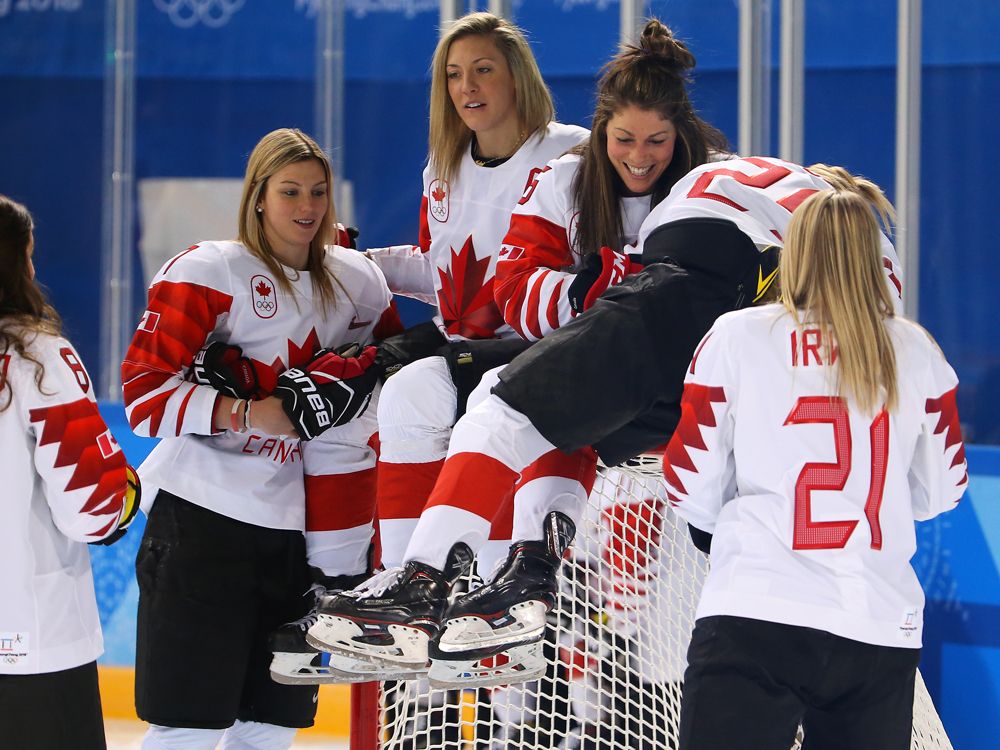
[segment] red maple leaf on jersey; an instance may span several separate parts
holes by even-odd
[[[439,186],[433,189],[431,194],[434,200],[438,202],[442,201],[446,195],[446,191]]]
[[[300,345],[288,338],[288,363],[282,366],[280,356],[272,365],[279,372],[283,371],[288,368],[305,366],[312,358],[314,354],[320,349],[319,338],[315,328],[311,328],[308,334]]]
[[[494,277],[487,279],[491,258],[476,259],[471,235],[457,254],[452,248],[450,265],[447,269],[438,269],[441,285],[438,295],[438,302],[446,329],[449,333],[472,339],[492,338],[504,322],[499,310],[495,304],[493,291]]]
[[[256,287],[256,291],[263,297],[269,296],[272,290],[269,286],[262,281],[260,281]]]

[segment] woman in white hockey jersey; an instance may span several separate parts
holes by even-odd
[[[897,750],[910,748],[914,683],[920,652],[924,596],[910,561],[916,548],[914,523],[954,508],[968,484],[956,402],[957,377],[931,336],[919,326],[894,315],[892,298],[884,283],[878,223],[870,207],[874,202],[886,217],[892,208],[873,184],[861,181],[865,194],[825,190],[806,200],[792,218],[780,263],[781,303],[723,315],[703,339],[686,376],[681,419],[665,454],[664,471],[677,513],[710,538],[711,568],[700,599],[684,685],[680,733],[681,750],[735,747],[786,750],[801,720],[808,750],[868,747]]]
[[[0,743],[5,747],[38,750],[102,750],[106,747],[96,662],[104,648],[87,544],[107,544],[119,539],[138,509],[137,484],[121,450],[98,411],[89,375],[71,344],[61,336],[59,318],[35,281],[33,223],[26,207],[0,195],[0,399],[0,453],[4,460],[3,524],[0,535]]]
[[[424,171],[419,244],[367,250],[384,273],[391,291],[436,305],[436,319],[382,345],[380,357],[384,366],[395,372],[386,382],[379,401],[378,418],[381,447],[378,475],[378,505],[383,564],[396,566],[439,473],[455,421],[465,408],[465,400],[485,370],[509,360],[525,345],[504,319],[494,300],[494,271],[513,208],[548,162],[585,140],[588,130],[556,122],[552,100],[524,34],[510,22],[483,11],[457,19],[438,42],[431,66],[429,157]]]
[[[315,712],[316,687],[280,685],[270,679],[268,633],[303,614],[311,602],[302,596],[314,582],[305,556],[328,577],[364,574],[373,529],[375,452],[368,442],[375,430],[374,409],[364,410],[374,386],[373,347],[348,360],[321,348],[369,342],[392,297],[378,268],[358,252],[332,244],[336,231],[329,160],[317,144],[297,129],[280,129],[263,136],[248,160],[240,209],[238,241],[201,242],[169,260],[151,282],[148,304],[122,365],[126,409],[132,428],[139,434],[163,438],[141,468],[147,484],[158,488],[136,564],[140,591],[136,669],[136,711],[150,724],[143,750],[230,748],[278,749],[290,747],[297,727],[311,726]]]
[[[660,20],[649,19],[635,44],[626,44],[605,66],[597,90],[590,139],[538,171],[513,210],[497,266],[495,298],[506,322],[525,339],[535,341],[589,308],[600,293],[641,267],[635,247],[642,221],[689,169],[720,157],[729,149],[724,135],[697,116],[687,90],[687,74],[695,65],[695,57]]]

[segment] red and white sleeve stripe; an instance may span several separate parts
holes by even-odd
[[[212,416],[217,395],[213,389],[186,381],[182,375],[217,324],[219,316],[229,311],[233,300],[231,295],[200,284],[160,280],[150,289],[148,305],[137,328],[122,365],[123,393],[126,413],[135,434],[154,437],[174,437],[185,433],[212,434]]]

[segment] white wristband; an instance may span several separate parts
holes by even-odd
[[[238,433],[246,432],[246,413],[244,412],[243,424],[241,423],[238,416],[241,403],[242,404],[247,404],[248,402],[244,399],[236,399],[233,403],[230,415],[230,426],[232,431]]]

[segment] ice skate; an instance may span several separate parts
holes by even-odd
[[[467,545],[460,543],[452,548],[443,572],[413,560],[404,567],[391,569],[373,577],[353,590],[341,593],[324,601],[319,610],[317,620],[307,630],[306,639],[312,646],[340,657],[347,657],[368,663],[383,670],[392,669],[408,677],[418,676],[427,670],[427,641],[437,633],[447,602],[448,593],[455,580],[469,568],[473,556]]]
[[[543,642],[538,641],[513,647],[496,655],[478,659],[467,660],[448,658],[433,658],[427,676],[431,687],[442,689],[511,685],[530,681],[541,677],[545,672],[547,663],[543,653]]]
[[[434,664],[428,677],[440,684],[483,685],[510,684],[533,679],[544,666],[541,650],[548,610],[554,606],[558,590],[557,573],[562,557],[575,532],[574,523],[562,513],[552,512],[546,517],[543,541],[523,541],[512,546],[507,559],[490,583],[457,599],[448,609],[438,634],[430,641],[429,654]]]
[[[305,641],[306,630],[316,621],[319,607],[326,599],[341,591],[350,589],[367,579],[367,574],[336,576],[325,576],[314,568],[316,582],[311,590],[315,600],[311,611],[300,619],[284,624],[269,635],[269,644],[273,654],[270,670],[271,677],[275,682],[292,685],[355,681],[356,675],[344,667],[350,668],[354,662],[332,660]]]

